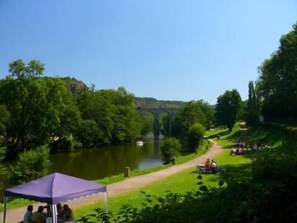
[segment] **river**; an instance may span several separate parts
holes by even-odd
[[[50,155],[51,167],[50,165],[49,173],[57,172],[89,180],[94,180],[119,174],[124,173],[125,167],[130,167],[130,170],[140,169],[141,170],[162,165],[159,152],[159,141],[152,138],[145,138],[143,146],[137,146],[136,143],[130,143],[126,144],[105,146],[98,148],[86,148],[80,149],[74,152],[66,153],[58,153],[54,155]],[[4,175],[1,180],[4,188],[9,187],[7,179]],[[3,164],[6,166],[15,164],[15,162],[12,162]],[[3,191],[0,189],[0,197],[3,197]]]
[[[58,172],[90,180],[100,179],[124,172],[125,167],[130,167],[130,170],[139,169],[145,169],[162,165],[159,153],[159,142],[147,137],[144,142],[143,146],[137,146],[136,143],[132,143],[119,145],[106,146],[98,148],[87,148],[81,149],[75,152],[67,153],[61,153],[50,156],[50,159],[52,164],[49,172]]]

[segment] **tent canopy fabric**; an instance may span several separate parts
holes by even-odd
[[[77,198],[101,192],[107,192],[106,186],[89,181],[83,179],[70,176],[59,173],[54,173],[49,175],[32,181],[27,183],[10,188],[5,190],[5,198],[10,196],[23,198],[33,200],[50,204],[56,204]]]

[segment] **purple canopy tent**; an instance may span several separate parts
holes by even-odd
[[[13,187],[5,190],[4,197],[4,206],[3,223],[5,223],[6,213],[6,209],[7,197],[11,196],[16,197],[28,199],[45,203],[52,205],[53,219],[53,223],[57,223],[57,210],[56,205],[61,202],[63,202],[77,198],[94,194],[101,192],[105,193],[104,194],[104,198],[107,211],[108,211],[107,190],[106,186],[82,179],[66,175],[59,173],[54,173],[24,184]]]

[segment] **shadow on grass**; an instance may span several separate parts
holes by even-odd
[[[278,129],[269,128],[261,126],[263,127],[259,128],[256,127],[248,129],[249,141],[250,143],[261,144],[267,144],[271,145],[281,140],[286,140],[287,136],[284,132]]]
[[[208,136],[206,137],[210,139],[216,138],[227,135],[230,133],[229,130],[225,130],[227,131],[223,131],[218,133],[212,134]]]
[[[231,153],[231,148],[236,147],[239,145],[236,143],[234,144],[232,144],[224,146],[223,149],[229,149]]]
[[[224,139],[228,140],[236,140],[236,141],[241,138],[243,134],[245,131],[243,130],[240,130],[236,131],[232,133]]]
[[[247,181],[251,179],[252,171],[252,164],[240,164],[238,165],[224,165],[224,167],[226,171],[225,179],[228,181],[239,182]]]

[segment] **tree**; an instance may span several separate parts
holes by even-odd
[[[196,152],[199,146],[200,146],[203,139],[205,133],[205,129],[201,124],[197,123],[194,123],[190,128],[188,132],[188,147],[190,152]]]
[[[287,34],[282,36],[280,40],[280,45],[277,51],[272,54],[270,58],[266,59],[259,68],[260,77],[257,82],[257,88],[261,97],[262,103],[262,113],[266,119],[291,118],[297,119],[297,105],[296,101],[297,93],[297,72],[296,68],[297,64],[297,24],[295,24],[292,31]]]
[[[230,131],[232,130],[237,118],[239,110],[240,110],[241,103],[241,99],[240,95],[237,90],[233,89],[232,91],[226,91],[223,95],[219,96],[217,100],[216,111],[216,120],[218,125],[223,125],[227,126]]]
[[[64,132],[75,127],[69,127],[71,117],[76,120],[70,123],[74,124],[78,122],[79,114],[74,115],[70,116],[70,114],[74,114],[73,102],[72,97],[64,82],[57,78],[47,78],[41,77],[44,70],[44,65],[37,61],[30,61],[27,65],[20,59],[9,64],[10,75],[0,82],[0,104],[5,105],[6,109],[10,115],[9,121],[6,125],[6,132],[5,137],[10,140],[6,140],[7,152],[7,158],[16,158],[18,153],[38,147],[49,142],[52,133],[58,131]],[[72,109],[73,112],[68,112]],[[67,114],[67,116],[62,116]]]
[[[170,134],[170,124],[171,126],[170,114],[166,112],[165,112],[160,115],[160,132],[165,136],[169,136]]]
[[[9,122],[10,118],[10,114],[7,110],[5,105],[0,105],[0,144],[1,142],[2,141],[4,137],[3,138],[3,133],[4,135],[6,131],[6,127]]]
[[[163,142],[160,148],[161,150],[161,155],[163,163],[166,164],[170,163],[172,161],[173,157],[177,156],[181,147],[181,145],[178,139],[174,138],[166,138]]]
[[[93,120],[97,125],[97,139],[99,143],[106,144],[131,141],[139,137],[141,132],[142,124],[139,116],[134,105],[134,95],[127,93],[122,87],[118,91],[112,90],[88,91],[84,92],[77,97],[77,105],[81,113],[82,120]]]
[[[100,144],[107,144],[111,143],[112,137],[112,131],[114,123],[113,121],[114,109],[109,97],[105,91],[101,90],[102,91],[86,91],[80,94],[77,98],[77,105],[80,111],[83,120],[92,120],[96,123],[98,131],[97,135],[97,139]]]
[[[21,59],[17,59],[9,64],[9,69],[10,75],[12,78],[19,79],[31,77],[31,78],[35,78],[43,76],[43,73],[45,69],[44,64],[37,60],[31,60],[26,67],[26,64]]]
[[[249,89],[247,105],[247,118],[246,116],[247,124],[250,125],[258,124],[260,115],[259,100],[254,87],[254,84],[251,80],[249,83]]]
[[[153,128],[154,118],[153,114],[149,113],[147,113],[143,115],[141,119],[142,126],[141,129],[141,135],[145,135],[151,132],[153,132]]]
[[[99,137],[99,131],[97,123],[93,120],[83,120],[77,130],[78,130],[75,135],[77,136],[78,141],[82,143],[85,147],[90,147],[95,146],[100,144]]]
[[[194,101],[193,101],[186,103],[183,107],[178,113],[174,121],[173,128],[173,135],[179,138],[181,138],[186,139],[188,130],[189,130],[192,125],[196,123],[200,123],[201,125],[206,126],[207,124],[207,120],[204,114],[201,109],[200,104]]]
[[[5,149],[4,147],[0,147],[0,177],[1,177],[6,174],[7,168],[3,165],[2,164],[3,159],[4,161],[5,153]],[[0,190],[4,189],[3,188],[2,189],[3,185],[1,181],[0,184]]]
[[[206,118],[206,129],[209,129],[211,125],[211,124],[215,122],[215,114],[214,109],[209,103],[202,100],[198,100],[197,103],[200,107]]]
[[[118,90],[113,92],[114,96],[112,103],[114,107],[115,112],[115,116],[113,118],[115,124],[112,133],[112,142],[123,142],[132,141],[139,137],[140,137],[141,125],[140,117],[134,105],[134,95],[129,93],[121,86]]]

